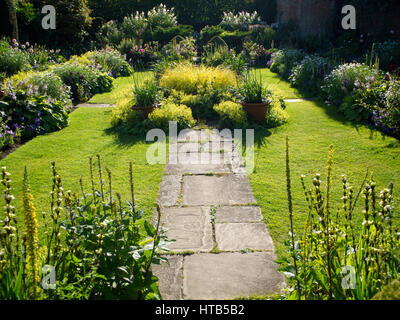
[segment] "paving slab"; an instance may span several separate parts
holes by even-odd
[[[215,142],[183,142],[171,143],[169,146],[169,152],[187,153],[210,152],[215,153],[232,152],[235,144],[231,141],[218,140]]]
[[[247,297],[251,295],[273,294],[283,288],[284,282],[283,276],[276,271],[278,266],[274,261],[276,258],[274,254],[267,252],[256,252],[243,254],[239,253],[201,254],[196,254],[184,257],[183,286],[183,299],[196,300],[229,299],[242,296]]]
[[[246,223],[263,222],[263,218],[260,207],[256,206],[224,206],[216,208],[216,223]]]
[[[229,175],[215,176],[183,176],[183,205],[239,205],[254,204],[256,201],[246,175],[241,175],[227,174]]]
[[[166,235],[169,240],[176,240],[167,246],[175,252],[189,251],[202,252],[211,251],[214,245],[211,222],[210,207],[171,207],[169,208],[161,208],[161,224],[166,230]]]
[[[159,192],[158,202],[160,206],[171,206],[176,205],[180,195],[181,189],[181,184],[182,176],[180,175],[164,175],[161,182]]]
[[[167,255],[168,263],[164,262],[160,265],[152,264],[152,270],[155,276],[157,276],[159,280],[158,283],[160,292],[164,300],[182,300],[183,270],[183,255]]]
[[[250,249],[257,250],[274,250],[274,245],[271,237],[268,232],[264,223],[216,223],[215,228],[215,235],[218,249],[225,251],[234,251]]]
[[[174,175],[191,174],[223,173],[232,173],[232,167],[228,155],[215,153],[190,153],[186,154],[178,154],[178,158],[177,161],[167,164],[164,170],[165,173]]]

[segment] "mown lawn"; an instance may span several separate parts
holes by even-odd
[[[283,242],[288,239],[289,225],[286,191],[285,160],[285,136],[288,135],[290,139],[291,168],[294,205],[295,229],[297,233],[301,232],[307,212],[306,204],[300,182],[300,175],[305,174],[310,186],[314,173],[321,173],[324,180],[326,177],[326,163],[329,144],[333,144],[335,148],[335,163],[333,175],[332,198],[332,212],[336,213],[336,209],[341,203],[340,199],[342,195],[341,175],[346,173],[349,181],[357,192],[365,176],[367,168],[373,174],[379,190],[394,181],[395,188],[394,195],[397,200],[400,196],[400,144],[398,140],[386,137],[363,126],[357,127],[347,122],[330,107],[321,102],[297,102],[288,104],[287,110],[290,116],[289,122],[285,126],[264,132],[256,132],[255,163],[255,172],[249,176],[258,204],[260,205],[279,254],[284,254]],[[361,210],[356,210],[356,219],[358,224],[362,223]],[[280,83],[280,90],[287,90],[288,83]],[[265,82],[272,78],[267,69]],[[362,204],[361,198],[358,205]]]
[[[16,198],[15,203],[18,214],[18,219],[22,224],[23,216],[21,209],[21,194],[23,171],[25,165],[28,170],[40,227],[39,236],[43,239],[44,222],[41,216],[42,211],[49,212],[50,204],[50,194],[52,182],[51,163],[53,159],[63,180],[64,189],[78,192],[80,191],[79,180],[82,175],[85,187],[90,192],[89,157],[96,159],[97,153],[101,156],[103,165],[104,177],[106,176],[105,168],[108,167],[112,172],[114,191],[120,192],[124,199],[129,199],[130,190],[129,183],[129,160],[134,162],[135,193],[139,207],[145,210],[146,218],[151,216],[156,200],[163,172],[163,165],[148,165],[146,159],[146,152],[148,145],[144,142],[133,137],[114,133],[109,130],[110,124],[111,108],[79,108],[70,115],[70,125],[60,131],[37,137],[24,145],[1,161],[0,166],[5,166],[12,175],[14,194]]]
[[[145,71],[143,72],[135,72],[133,76],[124,77],[121,77],[114,80],[114,84],[115,88],[110,92],[99,94],[96,95],[89,100],[88,103],[95,104],[115,104],[120,96],[122,94],[132,89],[135,82],[133,77],[139,82],[141,82],[151,77],[153,73],[150,71]]]

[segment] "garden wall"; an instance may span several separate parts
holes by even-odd
[[[287,0],[277,0],[277,21],[284,23],[291,21],[295,22],[298,26],[298,30],[300,37],[317,36],[328,34],[331,34],[334,23],[335,5],[336,0],[303,0],[299,1]]]

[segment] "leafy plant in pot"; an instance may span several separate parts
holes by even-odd
[[[238,95],[241,103],[248,115],[252,116],[258,123],[264,121],[268,110],[268,107],[272,101],[271,98],[271,92],[264,87],[260,75],[260,80],[253,74],[247,74],[238,88]]]
[[[133,110],[137,110],[141,112],[145,118],[157,107],[159,106],[160,98],[158,87],[155,81],[147,80],[141,85],[134,84],[133,91],[134,96],[135,104],[132,108]]]

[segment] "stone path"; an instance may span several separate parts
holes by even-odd
[[[241,158],[231,137],[222,137],[211,131],[202,133],[198,130],[190,130],[174,144],[170,144],[169,162],[165,169],[165,174],[161,183],[158,202],[161,208],[161,222],[169,239],[176,240],[170,244],[171,253],[167,257],[170,264],[154,265],[152,270],[159,278],[159,285],[163,298],[168,300],[185,299],[205,300],[218,299],[228,299],[253,295],[270,294],[278,291],[284,287],[284,277],[276,271],[274,245],[262,217],[261,210],[257,205]],[[220,142],[210,142],[214,138],[221,138]]]

